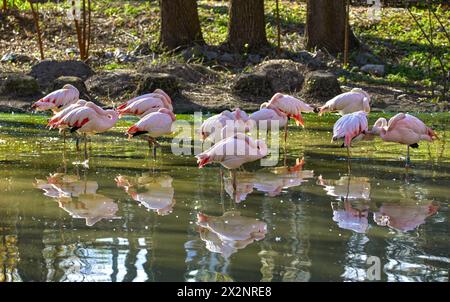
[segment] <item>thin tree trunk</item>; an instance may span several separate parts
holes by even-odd
[[[344,66],[346,67],[348,66],[349,56],[349,27],[350,7],[350,0],[346,0],[345,3],[345,18],[344,25],[345,23],[344,42]]]
[[[89,53],[91,38],[91,0],[88,0],[88,24],[87,41],[86,52],[86,56],[89,57]]]
[[[162,47],[173,49],[197,43],[203,44],[204,42],[202,35],[198,13],[196,0],[161,0],[161,26],[160,43]]]
[[[280,23],[279,6],[279,0],[276,0],[276,16],[277,22],[276,20],[277,26],[277,48],[278,56],[281,52],[281,30]]]
[[[265,28],[264,4],[264,0],[231,0],[230,5],[230,13],[228,29],[228,44],[232,49],[237,51],[250,50],[256,50],[268,45]]]
[[[44,60],[43,44],[42,44],[40,28],[39,27],[39,16],[31,1],[29,1],[30,6],[32,11],[33,19],[35,24],[37,35],[38,43],[41,59],[42,60]]]
[[[7,0],[3,0],[3,11],[6,12],[7,10]]]
[[[338,53],[344,51],[345,38],[346,18],[345,0],[307,0],[307,17],[305,33],[307,49],[316,49],[314,48],[325,49],[331,53]],[[348,44],[349,50],[353,49],[359,46],[359,42],[349,28]]]
[[[86,19],[86,0],[82,0],[82,13],[83,17],[82,32],[82,42],[83,52],[84,56],[80,59],[85,60],[87,59],[86,49],[86,28],[87,24]]]

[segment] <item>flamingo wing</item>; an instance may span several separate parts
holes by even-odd
[[[392,130],[394,129],[399,121],[401,121],[406,118],[406,115],[403,113],[398,113],[398,114],[391,118],[388,122],[387,131]]]
[[[368,123],[367,118],[364,112],[358,112],[355,114],[351,114],[345,115],[338,120],[335,124],[333,128],[333,140],[336,140],[342,138],[344,139],[344,146],[350,146],[351,140],[361,134],[365,133],[368,128]]]

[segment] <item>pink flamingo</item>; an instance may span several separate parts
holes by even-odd
[[[269,104],[273,108],[277,108],[281,111],[286,114],[288,118],[292,117],[296,122],[297,126],[301,125],[304,129],[304,122],[301,112],[314,112],[314,108],[307,104],[303,101],[292,96],[279,93],[277,93],[270,99]],[[284,126],[284,136],[285,150],[286,148],[287,135],[288,127],[288,122]]]
[[[117,109],[120,115],[120,116],[127,115],[138,115],[142,117],[150,113],[155,112],[162,108],[166,108],[173,112],[172,100],[164,91],[160,89],[156,89],[153,93],[145,94],[132,99],[119,106]]]
[[[85,145],[85,157],[87,160],[87,135],[92,135],[92,134],[105,132],[114,126],[118,119],[118,112],[111,109],[105,110],[91,102],[87,102],[84,106],[77,107],[67,113],[57,121],[51,124],[51,127],[56,128],[70,128],[70,132],[77,132],[83,134]]]
[[[266,121],[267,125],[267,129],[271,129],[273,124],[278,123],[279,127],[284,127],[287,123],[288,119],[287,115],[280,110],[272,104],[266,102],[260,105],[260,110],[252,113],[249,118],[254,121],[259,128],[261,125],[261,121]]]
[[[220,134],[220,139],[224,139],[227,133],[232,133],[234,136],[234,132],[246,132],[250,130],[248,123],[249,117],[246,112],[238,108],[237,108],[232,112],[226,110],[220,113],[210,117],[203,122],[200,128],[201,137],[203,141],[217,132],[218,130],[217,134]],[[232,124],[233,131],[228,131]]]
[[[156,152],[155,146],[159,145],[155,138],[164,135],[172,133],[172,124],[176,121],[176,117],[174,113],[170,110],[166,108],[162,108],[155,112],[151,113],[145,116],[127,130],[127,133],[130,138],[144,134],[149,135],[146,139],[149,144],[149,148],[153,147],[153,154],[155,158]]]
[[[365,91],[360,88],[353,88],[351,91],[344,93],[338,95],[326,102],[324,106],[319,107],[319,116],[326,112],[333,112],[337,111],[341,115],[343,115],[359,111],[364,111],[368,113],[370,112],[370,95]]]
[[[269,102],[270,105],[277,108],[288,115],[288,117],[292,117],[296,122],[297,126],[302,125],[300,126],[304,127],[304,122],[303,118],[301,114],[303,112],[314,112],[314,108],[307,104],[303,101],[292,96],[279,93],[276,93]]]
[[[31,107],[38,111],[52,110],[55,113],[64,108],[78,101],[79,97],[79,92],[77,88],[69,84],[65,84],[63,88],[52,92],[41,99],[35,102]]]
[[[277,123],[278,125],[277,129],[284,127],[285,131],[284,140],[284,144],[286,147],[287,134],[287,130],[288,116],[274,105],[269,103],[270,102],[266,102],[260,105],[260,109],[249,116],[250,120],[254,121],[258,128],[260,128],[266,124],[267,130],[272,129]]]
[[[83,100],[79,100],[75,103],[70,105],[64,109],[55,114],[48,122],[47,127],[48,125],[49,129],[53,129],[57,128],[59,129],[59,133],[63,132],[64,144],[66,140],[66,130],[68,126],[64,124],[62,124],[57,127],[55,126],[63,117],[76,108],[82,107],[86,105],[87,101]]]
[[[267,155],[268,150],[267,146],[263,140],[257,140],[255,141],[247,135],[241,133],[237,133],[236,135],[221,140],[207,150],[195,156],[200,169],[201,168],[208,164],[216,162],[219,163],[226,168],[231,170],[233,185],[233,192],[236,192],[236,169],[245,163],[255,161],[264,157]]]
[[[351,143],[359,141],[364,138],[364,137],[368,131],[368,126],[367,113],[363,111],[360,111],[342,116],[334,125],[333,129],[333,133],[332,142],[341,139],[345,140],[341,147],[347,147],[348,161],[348,167],[350,173],[350,151]]]
[[[399,113],[388,121],[384,118],[379,118],[375,123],[370,133],[378,135],[385,141],[390,142],[396,142],[402,144],[407,145],[406,167],[410,167],[410,147],[415,148],[419,147],[418,143],[421,141],[426,141],[431,142],[439,137],[437,135],[432,129],[428,127],[418,118],[409,114]]]

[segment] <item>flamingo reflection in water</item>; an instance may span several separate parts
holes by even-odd
[[[256,190],[262,192],[267,193],[268,196],[273,197],[277,196],[281,194],[282,190],[298,186],[307,181],[307,179],[314,177],[314,170],[303,170],[305,163],[304,159],[298,159],[297,157],[295,166],[285,166],[272,168],[267,171],[262,171],[261,173],[257,173],[255,179],[255,184],[254,186]]]
[[[59,207],[68,213],[74,218],[86,219],[86,226],[92,226],[103,219],[115,219],[120,218],[115,215],[118,210],[118,205],[110,198],[96,192],[99,184],[95,181],[80,180],[79,176],[75,175],[69,175],[62,173],[51,174],[46,180],[36,179],[34,186],[44,191],[44,195],[52,198],[58,203]]]
[[[398,202],[384,203],[379,207],[378,211],[373,213],[373,218],[376,223],[381,226],[387,226],[393,229],[404,232],[411,231],[415,229],[419,226],[425,223],[425,219],[436,214],[440,206],[435,202],[429,200],[420,202],[402,201]]]
[[[232,198],[234,198],[235,203],[239,203],[246,200],[248,195],[253,192],[255,177],[254,173],[243,172],[236,174],[236,183],[234,188],[233,181],[232,177],[223,177],[224,183],[224,188],[228,195]]]
[[[236,190],[234,190],[232,179],[224,177],[225,190],[233,199],[233,195],[236,203],[246,200],[249,194],[253,193],[255,189],[259,192],[265,193],[270,197],[274,197],[280,195],[283,189],[287,189],[292,187],[299,186],[310,178],[314,177],[314,170],[302,170],[305,163],[304,159],[297,159],[295,166],[283,166],[255,172],[238,172],[236,175]]]
[[[172,213],[174,206],[176,202],[174,196],[174,189],[172,185],[173,178],[168,175],[147,175],[145,174],[139,177],[130,177],[119,175],[115,178],[116,183],[118,187],[123,187],[126,193],[130,195],[132,199],[138,202],[146,208],[153,211],[162,216]]]
[[[368,230],[369,226],[368,218],[370,205],[370,194],[371,186],[368,178],[362,177],[343,176],[337,180],[330,179],[326,180],[320,175],[318,178],[318,184],[324,186],[324,189],[327,193],[327,195],[335,197],[337,201],[330,203],[333,211],[333,220],[337,223],[340,228],[351,230],[358,233],[364,233]]]
[[[267,232],[267,224],[254,218],[242,216],[239,211],[229,211],[220,216],[208,216],[199,212],[197,219],[197,223],[200,227],[200,238],[206,243],[206,247],[209,251],[222,254],[223,256],[227,258],[240,249],[244,248],[253,242],[264,239]]]

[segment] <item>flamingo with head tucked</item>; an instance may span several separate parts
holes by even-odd
[[[364,137],[368,131],[368,126],[367,113],[363,111],[360,111],[342,116],[334,125],[333,129],[333,133],[332,142],[343,138],[344,142],[341,147],[347,147],[348,161],[348,167],[350,172],[350,149],[352,142],[357,142],[364,138]]]
[[[266,102],[260,105],[260,110],[256,111],[249,116],[250,120],[254,122],[259,129],[266,127],[267,131],[270,129],[279,129],[283,127],[287,130],[288,116],[277,107],[272,104]],[[287,138],[286,132],[285,131],[284,141],[285,147]]]
[[[38,111],[52,110],[55,113],[68,106],[77,102],[79,98],[79,92],[77,88],[70,84],[65,84],[63,88],[52,92],[41,99],[35,102],[32,106],[32,108]]]
[[[263,126],[267,126],[267,129],[271,129],[275,124],[278,124],[278,128],[284,127],[287,124],[288,120],[287,114],[283,113],[282,111],[272,104],[266,102],[260,105],[260,110],[254,112],[249,116],[250,120],[253,120],[256,124],[258,128]]]
[[[262,140],[254,140],[248,136],[242,133],[238,133],[233,136],[223,139],[207,150],[195,156],[200,169],[201,168],[210,163],[219,163],[226,168],[231,170],[233,186],[233,192],[236,192],[236,169],[245,163],[255,161],[264,157],[267,155],[268,149],[266,143]]]
[[[70,105],[64,109],[55,114],[51,119],[50,118],[47,125],[49,129],[53,129],[58,128],[60,133],[63,133],[64,143],[66,139],[66,131],[68,127],[67,125],[63,124],[58,125],[58,127],[55,126],[63,117],[73,110],[77,108],[85,106],[88,102],[84,100],[79,100],[75,103]],[[78,144],[78,139],[77,142]]]
[[[410,147],[415,148],[419,147],[418,143],[421,141],[426,141],[431,142],[438,138],[437,134],[429,127],[424,124],[421,120],[416,117],[409,114],[399,113],[388,121],[384,118],[379,118],[375,123],[370,133],[378,135],[385,141],[390,142],[396,142],[402,144],[407,145],[406,167],[410,167]]]
[[[174,113],[170,110],[166,108],[162,108],[155,112],[149,114],[145,116],[127,130],[126,134],[128,134],[129,138],[141,135],[146,134],[148,135],[147,140],[149,144],[149,147],[153,147],[153,151],[154,157],[156,151],[155,146],[159,145],[158,144],[155,138],[172,133],[172,124],[176,121],[176,117]]]
[[[251,128],[251,124],[249,124],[250,119],[246,112],[238,108],[236,108],[233,112],[226,110],[220,113],[210,117],[203,122],[200,128],[200,132],[202,140],[206,140],[208,138],[213,138],[213,142],[223,139],[227,137],[232,136],[236,133],[248,132]]]
[[[325,105],[319,108],[319,116],[326,112],[337,112],[341,115],[343,115],[359,111],[370,112],[370,96],[367,92],[360,88],[353,88],[351,91],[340,94],[325,103]]]
[[[245,163],[257,160],[267,155],[267,146],[263,140],[257,140],[255,141],[247,135],[241,133],[237,133],[236,135],[224,139],[220,141],[207,150],[197,155],[196,156],[200,168],[201,168],[208,164],[216,162],[228,169],[234,169],[238,168]]]
[[[85,141],[85,158],[87,158],[87,140],[86,136],[107,131],[114,126],[118,119],[118,115],[117,111],[111,109],[105,110],[91,102],[87,102],[84,106],[77,107],[70,111],[56,122],[52,123],[52,128],[70,128],[70,132],[77,132],[83,134]]]
[[[162,108],[166,108],[173,112],[172,100],[164,91],[160,89],[156,89],[153,93],[145,94],[134,98],[124,103],[117,108],[120,116],[127,115],[138,115],[142,117],[150,113],[155,112]]]

